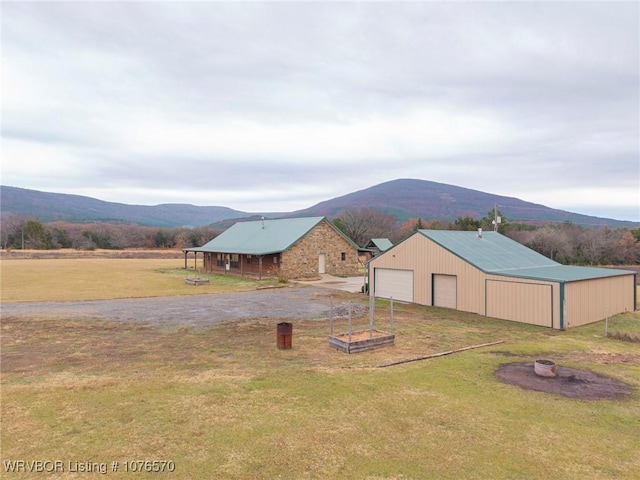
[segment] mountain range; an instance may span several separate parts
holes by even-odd
[[[497,205],[501,213],[511,222],[539,224],[569,221],[577,224],[618,227],[637,227],[639,223],[584,215],[551,208],[512,197],[507,197],[451,185],[416,179],[399,179],[373,186],[369,188],[324,201],[306,209],[284,213],[263,212],[255,213],[244,212],[221,206],[197,206],[186,204],[164,204],[149,206],[108,202],[85,196],[45,192],[9,186],[0,186],[0,210],[4,213],[9,213],[33,216],[43,222],[64,221],[75,223],[99,222],[140,224],[161,227],[204,226],[213,224],[224,225],[243,218],[258,216],[273,218],[311,216],[326,216],[332,219],[345,210],[366,207],[396,216],[401,221],[417,217],[427,220],[434,219],[452,221],[459,217],[469,216],[477,219],[485,217]]]

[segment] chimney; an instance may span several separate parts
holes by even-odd
[[[264,217],[265,216],[261,217],[262,227],[263,230],[264,228]]]
[[[478,238],[482,239],[482,228],[478,228]]]

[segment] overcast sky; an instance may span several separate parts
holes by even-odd
[[[176,2],[1,2],[2,31],[2,184],[46,191],[87,195],[104,200],[137,204],[182,203],[225,206],[249,212],[290,211],[397,178],[425,179],[508,196],[580,213],[640,221],[640,2],[413,2],[304,3]]]

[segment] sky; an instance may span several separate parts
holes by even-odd
[[[574,212],[640,222],[640,2],[634,2],[187,2],[1,2],[1,184],[50,192],[86,195],[103,200],[133,204],[183,203],[224,206],[248,212],[292,211],[394,179],[417,178],[508,196]]]

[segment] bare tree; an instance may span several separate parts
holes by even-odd
[[[563,229],[550,226],[545,226],[528,233],[530,233],[528,246],[533,249],[554,260],[561,262],[569,262],[574,256],[573,249],[566,233]]]
[[[609,229],[590,228],[584,230],[580,239],[580,253],[583,260],[590,265],[594,265],[611,262],[605,261],[609,233]]]
[[[344,211],[338,218],[340,227],[351,239],[355,243],[360,246],[364,246],[372,238],[387,238],[392,236],[396,227],[397,221],[396,217],[392,215],[384,213],[365,207]]]

